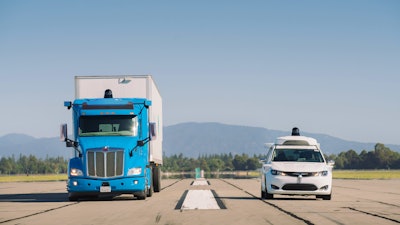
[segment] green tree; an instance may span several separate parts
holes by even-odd
[[[360,158],[358,154],[353,150],[352,149],[346,152],[345,152],[344,156],[346,159],[346,163],[345,168],[348,169],[358,169],[360,164]]]
[[[235,155],[233,160],[232,163],[234,167],[234,170],[246,170],[248,157],[246,154],[241,154],[243,155]]]
[[[386,169],[390,169],[391,168],[392,160],[393,159],[395,158],[394,153],[390,149],[386,147],[382,144],[381,143],[377,143],[374,150],[376,158],[377,158],[377,162],[380,168]]]
[[[0,161],[0,174],[5,174],[10,175],[13,171],[13,169],[15,162],[14,163],[10,157],[7,158],[3,157],[2,157]]]
[[[255,170],[261,167],[261,164],[259,158],[255,157],[247,159],[247,163],[246,170]]]
[[[224,161],[222,159],[215,157],[214,157],[210,159],[209,158],[208,163],[209,167],[211,171],[220,171],[224,169],[225,165]]]

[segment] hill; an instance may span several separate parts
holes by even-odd
[[[290,131],[285,131],[271,130],[264,128],[221,124],[219,123],[183,123],[175,125],[164,127],[164,154],[168,156],[181,153],[187,157],[198,157],[199,155],[228,153],[237,154],[245,153],[249,155],[265,153],[264,143],[273,142],[276,137],[290,135]],[[65,143],[61,142],[58,137],[50,138],[36,138],[22,134],[9,134],[4,136],[0,137],[0,157],[13,155],[17,158],[20,154],[27,155],[32,154],[39,158],[53,157],[62,156],[68,159],[73,153],[73,148],[65,148]],[[358,152],[365,150],[369,151],[373,150],[376,143],[365,143],[349,141],[323,134],[317,134],[304,132],[300,131],[302,135],[313,137],[317,139],[321,144],[322,148],[326,154],[335,154],[352,149]],[[400,145],[385,145],[394,151],[400,151]]]
[[[0,137],[0,157],[6,156],[6,157],[14,155],[14,157],[18,158],[20,154],[25,155],[33,155],[39,158],[53,157],[62,156],[65,158],[69,158],[73,152],[73,148],[66,148],[64,143],[60,141],[58,137],[50,138],[36,138],[23,134],[9,134],[4,136]]]
[[[166,155],[177,154],[181,153],[186,156],[196,157],[203,154],[209,154],[230,153],[234,154],[241,153],[246,153],[250,155],[257,154],[266,154],[264,143],[273,142],[276,137],[290,135],[292,131],[285,131],[271,130],[264,128],[243,126],[229,125],[217,123],[184,123],[166,127],[164,133],[164,151]],[[369,151],[373,150],[376,143],[365,143],[349,141],[323,134],[307,133],[300,130],[301,134],[307,136],[316,138],[320,143],[325,154],[335,154],[352,149],[358,152],[365,150]],[[400,145],[385,145],[395,151],[400,151]]]

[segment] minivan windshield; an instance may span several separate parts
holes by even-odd
[[[290,162],[324,162],[324,160],[320,151],[319,150],[305,149],[274,149],[274,151],[272,157],[272,161],[279,162],[283,161]]]
[[[138,121],[136,116],[132,115],[105,115],[103,116],[81,116],[79,120],[79,136],[136,136],[138,132]]]

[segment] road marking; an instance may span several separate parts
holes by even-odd
[[[185,210],[196,209],[220,209],[220,208],[211,190],[189,190],[183,203],[181,209]]]
[[[209,184],[210,183],[206,180],[195,180],[192,184],[192,186],[208,186]]]
[[[177,210],[188,210],[209,209],[227,209],[227,208],[221,199],[214,190],[186,190],[181,197],[177,204],[175,208]]]

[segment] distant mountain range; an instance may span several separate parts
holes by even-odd
[[[273,142],[276,137],[290,135],[291,131],[285,131],[271,130],[264,128],[221,124],[219,123],[183,123],[175,125],[164,127],[164,141],[163,146],[164,150],[164,154],[168,156],[181,153],[186,157],[197,157],[203,155],[218,154],[225,153],[240,154],[245,153],[249,155],[266,153],[263,143]],[[0,137],[0,157],[13,155],[18,158],[20,154],[25,155],[34,155],[39,158],[53,157],[62,156],[68,159],[73,153],[73,148],[65,148],[65,143],[60,141],[58,137],[50,138],[36,138],[22,134],[9,134],[4,136]],[[325,154],[335,154],[352,149],[358,152],[365,150],[369,151],[373,150],[376,143],[366,143],[349,141],[323,134],[308,133],[300,131],[302,135],[316,138],[320,143]],[[400,145],[392,145],[383,143],[392,150],[400,153]]]
[[[200,155],[226,153],[238,154],[245,153],[249,155],[258,154],[265,154],[266,150],[263,144],[273,142],[276,137],[291,135],[291,130],[287,131],[270,130],[265,128],[231,125],[216,123],[184,123],[166,127],[164,128],[164,151],[166,155],[183,153],[184,156],[197,157]],[[359,153],[363,150],[369,151],[374,150],[375,143],[366,143],[349,141],[323,134],[319,134],[302,132],[300,127],[301,135],[312,137],[318,140],[325,154],[335,154],[352,149]],[[383,143],[392,150],[400,152],[400,145],[392,145]]]

